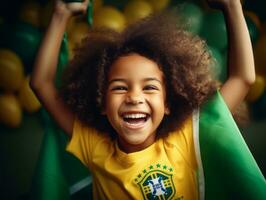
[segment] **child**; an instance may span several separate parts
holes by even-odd
[[[95,199],[198,199],[203,196],[199,194],[201,185],[197,180],[200,164],[196,158],[193,139],[193,120],[197,109],[217,90],[216,82],[211,79],[208,67],[211,61],[210,57],[202,40],[176,28],[173,18],[163,14],[148,18],[131,26],[121,33],[104,30],[92,30],[82,42],[73,60],[65,73],[63,86],[60,93],[55,86],[54,82],[57,60],[61,42],[68,19],[74,14],[85,13],[88,4],[88,0],[81,3],[64,3],[58,0],[49,26],[37,56],[31,82],[31,86],[46,109],[65,132],[69,135],[71,139],[67,149],[79,158],[84,165],[88,166],[93,175],[93,195]],[[226,19],[229,32],[229,77],[219,90],[230,111],[233,112],[246,95],[249,87],[255,81],[255,75],[251,44],[241,8],[240,0],[209,0],[210,5],[223,10]]]

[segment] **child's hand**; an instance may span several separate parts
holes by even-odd
[[[55,12],[67,14],[72,15],[81,14],[85,14],[90,0],[86,0],[79,2],[74,2],[76,1],[70,2],[66,2],[63,0],[56,0],[55,7]]]
[[[206,0],[208,4],[211,8],[220,9],[224,9],[225,7],[229,7],[235,3],[241,3],[241,0]]]

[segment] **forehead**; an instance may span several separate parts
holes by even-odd
[[[145,57],[135,53],[133,53],[128,55],[122,56],[115,60],[113,64],[111,66],[108,76],[109,80],[113,78],[123,78],[125,77],[143,79],[149,77],[155,77],[161,80],[163,79],[163,73],[159,68],[158,64],[152,60],[149,59]]]

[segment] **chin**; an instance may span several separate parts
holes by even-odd
[[[149,136],[140,136],[136,134],[133,138],[128,138],[127,142],[132,145],[141,145],[145,143],[149,140]]]

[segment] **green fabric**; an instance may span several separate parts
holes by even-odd
[[[69,189],[72,185],[86,177],[89,176],[89,172],[81,163],[81,162],[65,151],[66,144],[68,140],[67,136],[62,130],[57,127],[55,123],[46,111],[43,108],[42,112],[44,132],[44,136],[34,178],[33,181],[31,193],[31,199],[46,200],[65,200],[70,199],[70,195]],[[59,87],[62,73],[68,61],[67,37],[65,33],[62,43],[59,57],[55,83],[57,87]],[[71,199],[86,199],[90,196],[88,186],[76,194],[71,197]]]
[[[68,140],[66,134],[62,130],[57,127],[55,123],[45,110],[43,108],[42,113],[45,131],[38,162],[37,164],[30,194],[30,199],[47,200],[56,200],[79,199],[88,199],[92,197],[91,189],[91,185],[82,189],[78,192],[70,196],[70,187],[90,175],[86,167],[82,165],[80,161],[65,151],[66,144]],[[69,58],[68,51],[68,43],[66,34],[64,34],[59,56],[55,83],[57,87],[60,87],[62,73],[67,64]],[[90,25],[92,24],[92,16],[93,4],[91,3],[87,11],[87,20]]]
[[[41,150],[40,154],[40,158],[37,165],[37,168],[33,184],[31,196],[32,199],[45,200],[50,199],[48,200],[63,199],[70,199],[69,192],[69,187],[62,169],[63,168],[61,160],[62,160],[62,149],[60,143],[60,137],[63,137],[57,132],[57,128],[51,123],[48,120],[45,124],[45,131]]]
[[[80,161],[67,152],[65,150],[68,139],[66,135],[62,130],[58,128],[54,122],[45,110],[42,110],[42,115],[44,123],[45,131],[41,149],[35,175],[32,186],[31,199],[50,200],[65,200],[70,199],[70,192],[69,190],[72,185],[76,183],[90,175],[86,167],[82,165]],[[75,194],[71,196],[71,199],[87,199],[92,195],[90,192],[92,186],[87,186],[79,191]]]
[[[266,199],[266,181],[256,163],[231,115],[219,92],[213,98],[204,105],[200,112],[199,133],[201,154],[205,179],[205,200],[245,199],[260,200]]]

